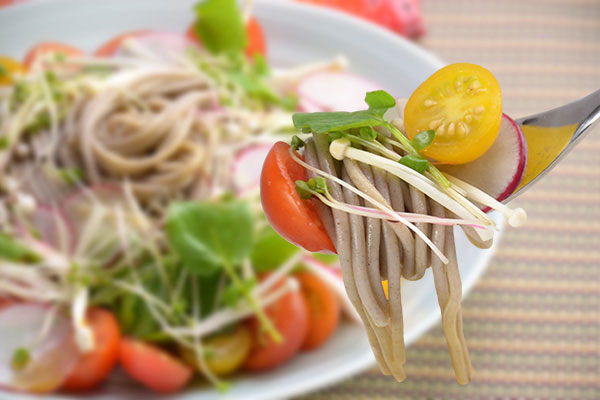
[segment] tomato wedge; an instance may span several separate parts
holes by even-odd
[[[252,337],[252,348],[243,366],[249,371],[261,371],[271,369],[291,359],[299,350],[308,332],[309,316],[308,306],[300,291],[290,291],[264,310],[283,338],[282,343],[276,343],[267,333],[262,331],[260,323],[257,318],[253,317],[248,322]]]
[[[84,391],[92,389],[99,385],[108,375],[112,371],[118,360],[119,351],[120,331],[117,321],[113,314],[107,310],[100,308],[95,308],[88,311],[87,316],[87,321],[94,334],[95,348],[89,353],[83,354],[67,378],[63,385],[63,389],[70,391]]]
[[[321,346],[335,331],[339,323],[340,311],[340,303],[336,296],[325,283],[314,274],[307,272],[303,272],[294,275],[300,282],[302,294],[307,302],[309,310],[309,325],[307,334],[301,346],[303,350],[312,350]]]
[[[121,340],[119,348],[119,357],[124,370],[134,379],[143,385],[159,393],[167,394],[175,392],[184,387],[192,376],[192,370],[183,363],[158,347],[129,338],[125,338]]]
[[[0,86],[4,86],[11,85],[13,81],[11,76],[16,73],[21,73],[25,72],[25,68],[17,61],[7,57],[0,56]]]
[[[26,69],[30,69],[36,60],[41,56],[45,55],[49,53],[57,53],[62,54],[66,56],[79,56],[85,54],[82,50],[64,43],[54,42],[41,42],[30,49],[27,53],[23,60],[23,64]]]
[[[262,28],[259,22],[253,17],[251,17],[246,24],[246,31],[248,42],[244,51],[247,56],[251,57],[256,53],[265,56],[267,51],[266,42]],[[193,24],[188,27],[186,31],[186,36],[196,43],[201,44],[201,40],[197,35]]]
[[[137,30],[124,33],[116,36],[104,43],[99,47],[95,50],[94,55],[98,57],[109,57],[113,55],[118,49],[121,45],[123,41],[130,37],[135,37],[140,36],[146,34],[150,32],[150,30]]]
[[[419,86],[411,96],[404,109],[406,132],[411,139],[419,132],[434,129],[436,134],[433,144],[422,151],[425,155],[440,163],[459,164],[470,162],[485,153],[492,145],[498,134],[502,117],[502,98],[499,84],[491,73],[481,66],[465,63],[459,63],[446,66],[435,73]]]
[[[289,152],[290,146],[283,142],[278,142],[272,148],[265,159],[261,175],[261,201],[266,216],[273,228],[283,237],[292,243],[314,252],[324,250],[335,252],[335,248],[323,226],[317,214],[313,204],[310,200],[301,199],[296,190],[295,180],[306,180],[306,172],[304,168],[293,160]]]

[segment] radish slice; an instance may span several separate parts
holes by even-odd
[[[73,225],[67,218],[61,209],[45,205],[39,205],[31,216],[31,224],[41,235],[40,239],[51,247],[65,253],[69,253],[73,251],[76,243],[75,238],[75,231]]]
[[[480,189],[501,202],[510,196],[517,188],[523,177],[527,163],[527,144],[521,128],[507,115],[503,114],[500,130],[497,138],[489,150],[477,159],[469,163],[461,165],[444,165],[439,167],[444,171]],[[487,213],[491,208],[487,207],[482,210]]]
[[[144,51],[144,55],[159,61],[169,61],[173,58],[169,55],[178,54],[184,54],[187,49],[191,47],[197,47],[195,43],[185,36],[178,33],[163,31],[150,31],[148,32],[142,32],[136,36],[129,37],[123,41],[117,50],[115,51],[114,56],[128,56],[133,52],[137,52],[139,46]]]
[[[78,360],[79,355],[73,339],[72,331],[68,319],[56,312],[44,335],[40,336],[50,311],[48,307],[39,304],[27,303],[12,303],[0,308],[0,367],[0,387],[12,390],[39,393],[45,393],[53,391],[59,388]],[[18,366],[13,364],[15,353],[19,348],[28,351],[29,360]]]
[[[367,107],[364,101],[365,93],[376,90],[381,89],[381,86],[351,73],[344,71],[340,72],[330,71],[320,71],[309,75],[300,81],[297,88],[297,92],[300,99],[300,104],[304,106],[314,106],[320,111],[352,111],[363,110]]]
[[[263,164],[273,144],[256,144],[248,147],[238,152],[232,170],[233,181],[238,195],[260,187],[260,177]]]

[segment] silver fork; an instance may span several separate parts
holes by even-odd
[[[522,129],[528,145],[528,155],[526,168],[524,176],[519,186],[504,202],[508,202],[521,194],[534,183],[550,171],[591,129],[600,119],[600,89],[576,101],[554,109],[527,117],[520,118],[516,120]]]

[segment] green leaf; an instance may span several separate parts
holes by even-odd
[[[298,136],[294,135],[292,138],[291,145],[292,149],[295,150],[296,150],[305,146],[305,142],[301,140]]]
[[[31,359],[30,353],[28,349],[22,347],[18,347],[13,353],[11,361],[11,366],[14,371],[22,371],[27,365]]]
[[[343,131],[354,128],[368,127],[384,125],[385,121],[376,111],[370,110],[350,112],[327,112],[305,113],[297,113],[293,115],[293,121],[294,125],[297,129],[308,130],[317,133],[322,133],[334,131]]]
[[[0,233],[0,259],[22,262],[35,262],[41,259],[39,255],[34,252],[8,235]]]
[[[414,137],[412,141],[412,145],[418,153],[419,152],[431,145],[435,137],[435,130],[428,130],[426,131],[421,131]]]
[[[0,136],[0,149],[6,149],[8,146],[9,142],[7,137],[6,136],[2,136],[1,138]]]
[[[363,139],[369,141],[374,141],[377,137],[377,132],[371,127],[363,127],[359,129],[359,136]]]
[[[329,254],[313,253],[311,256],[324,263],[325,264],[333,264],[338,262],[339,260],[338,256],[334,254]]]
[[[388,93],[382,90],[375,91],[366,93],[365,101],[368,105],[370,110],[376,113],[381,117],[382,117],[388,109],[394,107],[396,103],[395,99]]]
[[[0,66],[0,77],[5,77],[9,75],[8,72],[8,71],[5,66],[1,65]]]
[[[167,236],[172,247],[187,267],[196,274],[209,275],[222,268],[224,263],[232,267],[239,263],[252,252],[253,238],[253,217],[247,204],[237,200],[227,200],[218,202],[184,202],[174,203],[169,207],[166,224]]]
[[[254,63],[253,64],[255,74],[262,77],[268,77],[270,74],[270,69],[268,64],[266,60],[262,54],[258,53],[254,53],[253,58]]]
[[[272,228],[269,226],[258,233],[256,242],[250,257],[254,270],[260,273],[274,270],[300,250],[298,248],[284,239]]]
[[[72,168],[65,168],[57,169],[57,172],[60,178],[68,185],[73,185],[77,183],[82,181],[84,177],[84,174],[82,169],[78,167]]]
[[[399,163],[408,167],[422,174],[425,172],[430,164],[424,157],[420,155],[411,154],[400,158]]]
[[[245,48],[247,44],[247,39],[246,32],[242,17],[236,0],[206,0],[196,5],[195,10],[196,16],[195,31],[204,46],[210,51],[214,53],[229,52],[242,52]]]
[[[313,194],[311,192],[311,188],[307,182],[300,180],[295,181],[296,186],[296,190],[299,195],[301,199],[308,199],[312,198]]]
[[[328,133],[328,143],[330,143],[330,144],[334,141],[343,137],[344,137],[344,134],[342,132],[336,131],[337,132],[332,132]]]
[[[198,276],[198,288],[200,299],[200,316],[204,317],[212,313],[218,305],[217,302],[217,293],[219,289],[219,285],[225,274],[224,271],[217,271],[216,273],[204,276]],[[191,294],[186,297],[190,298]]]
[[[240,286],[232,283],[226,287],[224,291],[222,296],[222,300],[224,304],[230,307],[236,307],[240,299],[244,297],[245,293],[250,292],[254,288],[257,283],[256,278],[250,278],[250,279],[243,281]]]

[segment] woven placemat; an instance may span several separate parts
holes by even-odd
[[[600,399],[600,130],[597,126],[550,174],[514,202],[527,210],[530,219],[524,228],[507,230],[485,275],[464,301],[465,333],[476,373],[471,384],[463,387],[455,382],[442,330],[439,324],[408,349],[406,367],[407,379],[402,385],[372,369],[337,385],[302,398],[308,400],[365,399],[480,399],[503,398]],[[480,64],[491,70],[501,83],[505,113],[517,117],[549,109],[583,96],[600,87],[600,0],[422,0],[422,6],[429,33],[418,42],[448,62],[464,61]]]

